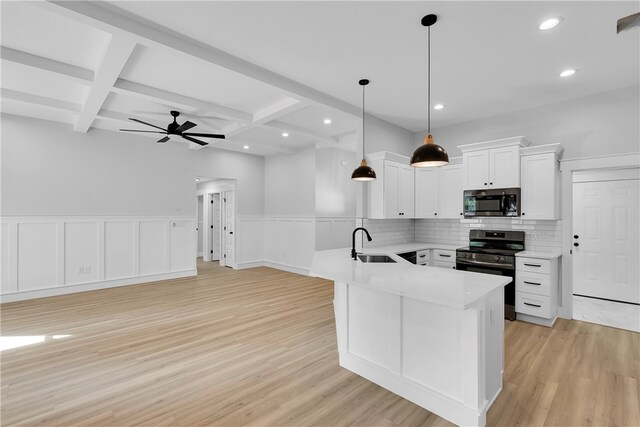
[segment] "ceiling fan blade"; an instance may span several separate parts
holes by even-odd
[[[143,121],[138,119],[133,118],[129,118],[130,120],[143,124],[156,128],[162,130],[166,132],[166,129],[163,128],[149,123]]]
[[[167,136],[164,137],[157,141],[159,143],[164,143],[170,140],[171,139]]]
[[[141,130],[123,129],[119,129],[119,131],[136,132],[151,133],[155,133],[166,134],[166,131],[160,132],[162,131],[151,131]]]
[[[176,133],[181,133],[194,127],[197,126],[195,123],[188,121],[185,122],[177,128],[175,130]]]
[[[208,145],[208,143],[191,137],[183,134],[181,136],[185,139],[186,139],[197,144],[204,146]]]
[[[225,139],[225,135],[219,134],[198,133],[197,133],[183,133],[183,135],[191,136],[206,137],[212,138]]]

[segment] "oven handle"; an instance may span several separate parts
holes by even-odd
[[[472,265],[479,265],[495,267],[503,269],[513,270],[515,268],[511,265],[508,265],[495,263],[479,261],[474,261],[470,262],[465,260],[457,259],[456,262],[462,264],[474,266]]]

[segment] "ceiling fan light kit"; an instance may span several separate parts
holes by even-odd
[[[170,140],[170,136],[179,136],[191,142],[204,146],[209,144],[193,137],[203,137],[221,139],[225,139],[225,136],[220,134],[199,133],[185,132],[198,125],[190,121],[186,121],[182,124],[177,124],[177,118],[181,113],[177,111],[170,111],[170,113],[173,117],[173,122],[169,123],[166,130],[161,127],[133,118],[128,119],[160,130],[161,131],[151,131],[127,129],[119,129],[120,131],[146,133],[156,133],[165,134],[165,136],[156,142],[160,143],[164,143]]]
[[[412,155],[410,163],[412,167],[432,167],[445,165],[449,163],[448,155],[445,149],[435,143],[431,131],[431,124],[430,120],[431,110],[431,104],[430,99],[431,93],[430,64],[431,66],[430,53],[430,32],[431,26],[437,22],[437,16],[433,14],[428,14],[421,19],[421,24],[428,28],[427,59],[428,78],[427,87],[428,91],[427,96],[428,100],[427,105],[427,109],[428,125],[427,134],[424,139],[424,144],[417,148]]]
[[[351,179],[355,181],[372,181],[376,179],[376,174],[374,170],[369,166],[367,164],[365,157],[365,86],[369,84],[369,79],[362,79],[358,82],[362,87],[363,92],[362,113],[362,131],[363,135],[362,142],[362,156],[361,165],[355,169],[352,173]]]

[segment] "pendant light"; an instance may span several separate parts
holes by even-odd
[[[361,165],[354,170],[352,174],[351,179],[357,181],[372,181],[376,179],[376,174],[374,170],[367,165],[365,158],[365,86],[369,84],[369,79],[363,79],[358,82],[362,87],[363,92],[362,93],[362,106],[362,136],[363,134],[362,143],[362,151],[363,153],[362,158]]]
[[[410,163],[412,167],[432,167],[445,165],[449,163],[448,155],[445,149],[435,143],[431,134],[431,125],[430,121],[431,109],[431,104],[430,100],[431,90],[430,68],[431,63],[430,58],[430,32],[431,26],[437,22],[437,15],[430,14],[423,17],[421,21],[422,25],[427,27],[428,31],[427,67],[428,69],[428,86],[427,98],[428,96],[427,109],[428,125],[427,134],[424,139],[424,144],[417,148],[412,155]]]

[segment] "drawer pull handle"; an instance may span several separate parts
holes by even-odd
[[[525,266],[534,267],[541,267],[541,265],[540,264],[536,264],[524,263]]]
[[[426,257],[426,254],[421,254],[423,255],[419,255],[419,257],[424,258],[422,257]]]
[[[440,257],[447,257],[447,258],[451,257],[451,255],[443,254],[439,254]]]
[[[542,284],[540,283],[532,282],[528,281],[524,281],[525,284],[534,285],[540,286]]]
[[[525,305],[539,308],[541,307],[541,305],[535,304],[524,302]]]

